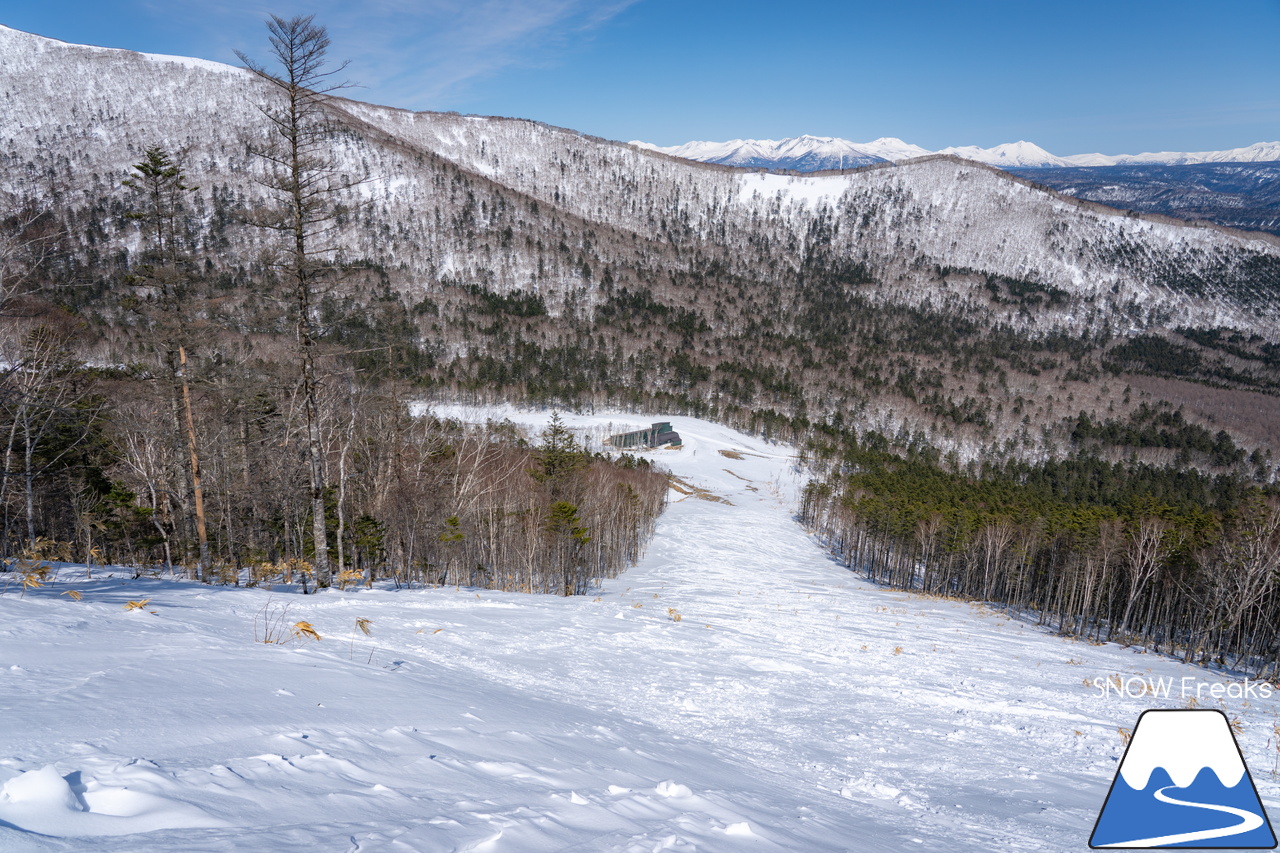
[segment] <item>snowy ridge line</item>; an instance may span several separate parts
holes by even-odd
[[[952,153],[933,153],[911,159],[873,163],[852,168],[809,171],[721,166],[736,173],[767,174],[799,179],[837,178],[913,167],[934,162],[948,162],[969,167],[982,169],[999,178],[1037,191],[1082,210],[1111,217],[1122,217],[1128,220],[1211,231],[1250,241],[1257,241],[1280,247],[1280,235],[1225,226],[1208,220],[1200,219],[1191,220],[1155,213],[1136,211],[1113,206],[1068,194],[1023,176],[1006,171],[1000,167],[965,158]]]
[[[1111,155],[1097,153],[1057,156],[1026,140],[983,148],[976,146],[951,146],[932,152],[896,138],[881,138],[868,143],[856,143],[840,138],[804,135],[780,140],[737,139],[724,142],[698,141],[672,146],[660,146],[637,140],[630,143],[635,146],[692,160],[744,167],[769,168],[793,168],[804,165],[803,171],[814,171],[808,164],[817,163],[822,168],[836,168],[846,157],[852,167],[878,161],[902,161],[930,154],[952,154],[968,160],[1003,167],[1046,168],[1123,165],[1179,165],[1228,162],[1253,163],[1280,160],[1280,142],[1261,142],[1231,150],[1198,152],[1169,152]]]
[[[1129,210],[1070,195],[1020,175],[1014,174],[996,166],[971,160],[952,154],[933,154],[926,156],[894,163],[875,164],[851,171],[873,171],[908,166],[942,160],[983,169],[1001,179],[1027,187],[1083,210],[1108,216],[1119,216],[1131,220],[1178,227],[1187,227],[1218,232],[1249,241],[1257,241],[1280,247],[1280,235],[1234,228],[1203,219],[1192,220],[1168,216],[1163,214]],[[827,176],[845,174],[839,171],[809,172],[810,176]]]
[[[149,60],[180,65],[190,68],[221,73],[249,74],[246,70],[237,66],[213,60],[177,55],[149,53],[127,49],[69,42],[53,37],[30,33],[0,24],[0,35],[11,34],[37,38],[46,43],[45,48],[85,49],[107,53],[122,53]]]
[[[534,279],[534,249],[559,220],[595,269],[635,270],[639,264],[679,268],[684,246],[709,239],[723,256],[725,274],[752,277],[768,266],[795,271],[810,227],[819,218],[832,218],[841,226],[830,233],[830,257],[861,258],[879,278],[875,299],[924,303],[938,293],[930,268],[970,269],[1005,278],[1024,278],[1071,293],[1071,305],[1039,309],[1023,321],[1039,330],[1106,326],[1131,304],[1148,324],[1165,317],[1182,326],[1208,323],[1270,334],[1253,306],[1270,307],[1270,294],[1257,291],[1244,260],[1264,237],[1199,228],[1153,218],[1120,219],[1112,209],[979,174],[978,164],[941,155],[905,162],[900,172],[866,170],[840,176],[783,176],[757,198],[742,198],[742,179],[756,172],[684,160],[532,121],[418,113],[335,99],[329,107],[351,126],[337,153],[342,166],[358,176],[365,168],[373,179],[352,192],[357,203],[375,198],[395,224],[389,239],[353,219],[342,234],[349,254],[405,271],[400,285],[417,296],[438,281],[486,280],[496,293],[535,289],[555,318],[573,289],[585,287],[593,303],[603,293],[563,256],[551,253],[548,272]],[[34,116],[50,128],[48,134],[15,132],[8,141],[19,163],[39,164],[51,146],[89,178],[80,185],[80,205],[121,197],[117,177],[155,137],[193,150],[192,179],[207,189],[227,180],[227,200],[205,195],[205,204],[256,204],[262,190],[245,178],[255,167],[228,128],[256,123],[257,78],[157,65],[122,50],[105,59],[100,49],[44,51],[42,40],[1,32],[0,66],[13,72],[7,116]],[[427,228],[421,212],[435,212],[443,222],[466,211],[463,198],[433,191],[439,174],[457,175],[501,203],[476,215],[477,231]],[[1163,282],[1168,270],[1189,268],[1210,283],[1202,291],[1169,293]],[[516,241],[498,245],[482,266],[473,248],[495,235],[499,222],[515,227]],[[963,282],[955,299],[993,317],[1003,309],[980,302]],[[899,239],[919,245],[920,268],[909,268],[893,247]],[[61,92],[46,71],[51,62],[82,84]],[[253,250],[262,236],[236,234],[236,251]],[[133,231],[120,224],[110,238],[126,243]],[[1133,263],[1118,267],[1113,256],[1132,249]],[[519,212],[533,200],[541,207],[536,217]],[[765,247],[743,253],[724,248],[737,245]],[[662,219],[674,226],[652,239]],[[193,115],[192,92],[205,107]],[[909,286],[887,286],[896,274]],[[76,115],[100,116],[85,126]]]
[[[1122,217],[1127,220],[1216,232],[1249,241],[1256,241],[1280,247],[1280,235],[1231,227],[1203,219],[1185,219],[1158,213],[1135,211],[1068,194],[1023,176],[1009,172],[997,166],[965,158],[954,153],[933,153],[909,159],[874,163],[841,169],[825,169],[810,171],[733,166],[697,161],[683,161],[695,166],[711,167],[737,174],[775,175],[800,180],[834,178],[869,174],[898,169],[908,169],[933,162],[947,162],[984,170],[1000,179],[1032,189],[1081,210],[1110,217]],[[648,153],[679,160],[683,159],[651,146],[629,143]],[[839,200],[840,192],[827,192],[826,196],[834,196],[833,203]]]

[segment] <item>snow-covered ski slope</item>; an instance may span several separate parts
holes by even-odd
[[[1145,708],[1186,707],[1181,686],[1201,691],[1201,707],[1221,707],[1242,723],[1240,741],[1265,805],[1277,814],[1280,786],[1271,773],[1280,701],[1210,697],[1209,689],[1232,679],[1133,650],[1064,640],[980,605],[925,598],[872,587],[832,561],[791,516],[801,479],[789,449],[695,419],[615,415],[565,416],[595,442],[609,429],[671,419],[685,448],[652,452],[679,480],[642,564],[603,584],[598,595],[567,599],[462,589],[334,590],[306,597],[286,590],[234,589],[63,570],[60,580],[25,594],[11,585],[0,599],[0,851],[628,851],[1084,851],[1123,750],[1121,735]],[[289,621],[308,620],[325,639],[282,646],[254,642],[254,616],[287,603]],[[1171,699],[1104,697],[1090,682],[1111,676],[1177,679]],[[547,413],[498,412],[536,426]],[[355,630],[356,618],[372,619],[369,638]],[[146,610],[124,610],[127,601],[145,599]]]

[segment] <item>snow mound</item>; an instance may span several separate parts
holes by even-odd
[[[64,776],[51,764],[38,769],[26,771],[6,781],[0,791],[0,821],[19,829],[45,836],[66,837],[133,835],[163,829],[225,827],[225,822],[212,817],[196,806],[163,796],[119,786],[102,785],[96,779],[84,777],[79,771]]]
[[[684,785],[669,780],[659,783],[655,790],[657,794],[661,796],[670,798],[677,797],[689,797],[693,795],[691,789]]]

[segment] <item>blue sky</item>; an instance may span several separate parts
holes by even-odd
[[[1033,2],[780,2],[705,0],[224,0],[0,0],[0,24],[68,41],[200,57],[236,64],[234,49],[266,59],[265,16],[311,13],[330,29],[334,59],[349,59],[355,97],[393,106],[531,118],[609,138],[671,145],[696,139],[779,138],[807,133],[864,141],[893,135],[927,148],[1030,140],[1057,154],[1221,149],[1280,139],[1280,0]]]

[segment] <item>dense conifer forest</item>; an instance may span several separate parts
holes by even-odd
[[[1019,461],[989,462],[963,472],[948,469],[926,450],[894,453],[880,437],[828,434],[813,447],[815,466],[826,474],[808,485],[799,518],[819,532],[842,563],[879,582],[898,588],[995,603],[1077,638],[1138,644],[1200,663],[1227,666],[1274,680],[1280,672],[1280,501],[1276,487],[1237,473],[1205,474],[1188,462],[1194,456],[1219,469],[1244,460],[1225,432],[1214,438],[1173,414],[1146,411],[1131,423],[1094,426],[1083,414],[1076,433],[1083,450],[1072,457],[1034,465]],[[1104,461],[1093,448],[1109,441],[1177,448],[1179,455],[1170,466]]]

